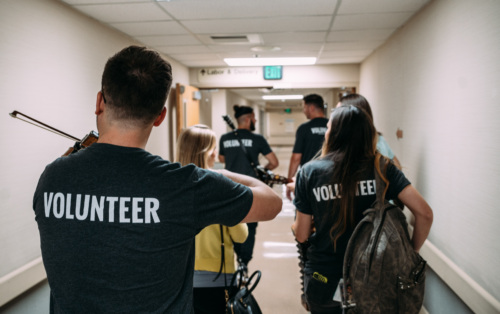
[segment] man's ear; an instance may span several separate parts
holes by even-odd
[[[166,107],[163,107],[163,108],[160,114],[156,119],[153,124],[154,126],[158,126],[162,123],[166,116],[167,111]]]
[[[97,94],[96,105],[96,109],[95,114],[97,115],[101,114],[104,110],[105,102],[104,104],[104,99],[103,95],[101,91],[100,90]]]

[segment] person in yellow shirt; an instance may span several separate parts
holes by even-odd
[[[193,283],[193,298],[194,310],[195,314],[216,313],[224,313],[226,304],[225,287],[229,286],[236,269],[233,243],[243,243],[248,235],[247,224],[243,223],[231,227],[214,224],[203,229],[195,238],[195,269]],[[177,144],[177,154],[176,158],[183,166],[192,163],[201,168],[209,169],[214,165],[216,153],[216,137],[214,132],[205,125],[198,124],[184,130],[180,135]],[[224,262],[221,258],[224,253]],[[223,238],[223,251],[221,244]]]

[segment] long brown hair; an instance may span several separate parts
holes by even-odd
[[[215,149],[216,141],[216,137],[215,132],[205,125],[198,124],[183,130],[179,136],[177,143],[176,161],[184,165],[182,166],[192,163],[201,168],[208,168],[208,164],[207,161],[211,151]]]
[[[333,224],[330,230],[330,236],[336,250],[336,243],[339,237],[346,232],[348,226],[353,227],[355,222],[354,213],[354,202],[357,184],[367,170],[372,168],[376,155],[376,132],[371,117],[361,108],[351,105],[337,107],[331,115],[329,123],[329,131],[322,148],[322,158],[332,160],[334,163],[331,184],[335,183],[339,184],[341,197],[339,202],[333,202],[332,214],[334,218]]]

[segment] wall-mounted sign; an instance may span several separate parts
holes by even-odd
[[[232,67],[230,68],[203,68],[198,71],[198,81],[201,83],[222,83],[227,82],[231,83],[238,82],[246,82],[251,81],[262,80],[262,67]]]
[[[282,66],[264,66],[263,69],[264,79],[267,80],[281,80],[282,78]]]

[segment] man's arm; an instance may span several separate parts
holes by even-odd
[[[294,177],[298,169],[302,157],[302,153],[292,153],[291,159],[290,160],[288,172],[288,176],[286,177],[290,178]]]
[[[253,201],[250,210],[245,218],[240,223],[254,222],[271,220],[275,218],[277,214],[281,211],[282,205],[282,200],[278,194],[274,192],[271,188],[262,182],[254,178],[225,170],[215,170],[235,182],[242,184],[250,188],[253,194]]]
[[[272,152],[264,156],[267,159],[268,163],[265,167],[267,169],[272,170],[278,167],[279,166],[279,162],[274,152]]]
[[[301,159],[302,157],[302,153],[292,153],[289,166],[288,174],[287,178],[292,180],[296,173],[300,164]],[[293,190],[294,185],[288,184],[286,186],[286,195],[289,200],[292,200],[292,193],[294,193],[294,188]]]
[[[218,158],[221,163],[225,163],[225,157],[226,156],[222,155],[219,154]]]

